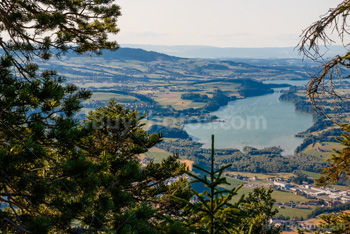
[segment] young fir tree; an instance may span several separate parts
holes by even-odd
[[[192,166],[201,171],[205,175],[201,177],[189,172],[186,173],[195,179],[190,183],[202,183],[208,190],[201,193],[193,190],[195,196],[200,202],[193,204],[191,202],[175,197],[173,198],[187,204],[186,210],[190,210],[188,219],[187,221],[190,228],[200,233],[208,233],[212,234],[217,233],[239,233],[239,222],[243,213],[239,207],[239,205],[244,196],[237,202],[233,204],[230,203],[233,196],[237,195],[237,191],[242,187],[242,185],[230,190],[219,188],[223,185],[230,185],[222,175],[223,171],[232,165],[227,165],[215,171],[214,144],[214,135],[212,135],[211,167],[209,171],[196,165]]]

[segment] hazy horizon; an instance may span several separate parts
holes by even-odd
[[[303,30],[316,21],[330,9],[335,7],[342,1],[318,0],[310,0],[306,1],[298,0],[271,0],[267,1],[257,0],[244,1],[240,0],[222,0],[214,2],[207,0],[178,1],[170,0],[165,1],[155,0],[144,1],[136,0],[130,1],[120,0],[116,2],[121,8],[122,15],[118,21],[120,33],[114,37],[121,44],[138,44],[172,46],[183,45],[246,48],[277,47],[295,47],[299,41],[299,37]]]
[[[228,58],[247,58],[264,59],[287,58],[291,59],[296,58],[300,59],[303,58],[303,54],[300,54],[297,47],[222,47],[199,45],[162,45],[140,44],[120,44],[121,48],[137,48],[142,49],[148,51],[152,51],[169,55],[178,57],[195,58],[221,59]],[[326,47],[320,46],[324,58],[329,58],[345,52],[344,46],[339,45],[333,45]]]

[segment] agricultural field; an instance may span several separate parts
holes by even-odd
[[[238,175],[245,176],[250,178],[255,176],[260,180],[266,180],[271,177],[285,178],[285,179],[293,176],[295,174],[289,173],[264,173],[266,174],[261,173],[257,173],[241,172],[235,172],[231,171],[226,173],[233,175]]]
[[[331,142],[323,142],[321,143],[319,142],[315,143],[315,144],[307,146],[305,150],[303,150],[303,153],[310,155],[312,155],[320,158],[321,159],[325,159],[323,160],[330,158],[332,153],[334,152],[333,149],[339,150],[343,148],[342,147],[340,144],[341,143]]]
[[[290,218],[297,217],[304,217],[302,218],[306,219],[308,215],[312,213],[312,211],[317,207],[312,207],[308,209],[304,209],[288,208],[281,209],[276,206],[275,209],[276,207],[279,211],[278,215],[282,215],[286,217],[292,217]]]
[[[148,152],[144,153],[141,157],[142,158],[146,157],[152,160],[157,163],[159,163],[164,159],[172,155],[172,154],[164,150],[160,149],[156,147],[154,147],[150,149],[149,148]]]
[[[321,174],[312,172],[304,171],[302,171],[302,173],[313,179],[317,179],[320,178]]]
[[[272,195],[273,198],[276,199],[277,202],[279,202],[283,203],[292,201],[297,203],[298,202],[305,202],[310,200],[302,196],[294,194],[290,192],[278,191],[274,191]]]

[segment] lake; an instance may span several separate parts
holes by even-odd
[[[291,103],[279,100],[281,89],[275,89],[274,93],[256,97],[251,97],[230,102],[227,106],[222,107],[217,111],[211,113],[218,116],[221,122],[217,122],[190,124],[185,124],[184,129],[194,140],[204,144],[204,147],[210,147],[211,134],[215,134],[215,148],[234,148],[242,150],[243,146],[250,146],[260,148],[275,146],[279,146],[284,150],[283,155],[288,155],[293,154],[295,149],[302,143],[303,138],[298,138],[293,135],[306,130],[313,125],[312,116],[307,114],[296,112],[293,104]],[[305,85],[308,81],[298,81],[278,80],[264,83],[285,83],[293,85]]]

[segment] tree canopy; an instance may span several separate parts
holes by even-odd
[[[117,33],[116,22],[120,14],[119,7],[110,0],[57,0],[48,1],[6,0],[0,2],[0,46],[2,47],[0,65],[0,198],[2,206],[0,210],[0,228],[3,233],[74,233],[118,231],[118,233],[155,233],[164,228],[171,229],[172,221],[164,222],[166,216],[180,210],[182,206],[169,200],[169,193],[188,199],[192,195],[184,178],[170,185],[166,185],[166,180],[182,174],[185,169],[177,160],[178,156],[170,157],[160,163],[151,163],[142,168],[138,155],[145,152],[161,140],[159,134],[150,135],[143,130],[140,121],[145,117],[135,111],[126,109],[112,100],[107,107],[100,108],[88,115],[84,122],[79,122],[74,116],[82,109],[82,102],[91,96],[90,92],[68,83],[55,71],[39,69],[38,62],[49,59],[54,55],[58,56],[70,50],[79,53],[100,53],[102,49],[117,49],[117,42],[108,40],[108,33]],[[162,212],[155,211],[158,206],[162,207]]]
[[[101,49],[117,49],[118,46],[116,41],[109,41],[108,33],[116,34],[119,30],[116,25],[118,17],[121,15],[119,6],[114,4],[114,0],[35,0],[4,0],[0,2],[0,46],[5,54],[12,58],[13,65],[16,69],[23,77],[27,78],[33,64],[33,59],[38,58],[44,60],[48,60],[53,55],[59,56],[60,54],[71,50],[78,53],[91,52],[99,53]]]

